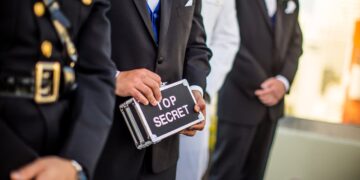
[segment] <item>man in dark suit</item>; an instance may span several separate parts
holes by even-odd
[[[277,122],[279,118],[283,116],[284,106],[284,95],[287,93],[296,73],[299,58],[302,53],[302,36],[298,21],[299,4],[297,0],[284,0],[280,1],[272,0],[237,0],[238,19],[241,31],[241,44],[234,65],[225,82],[219,94],[218,111],[218,126],[217,141],[214,156],[213,166],[211,172],[211,180],[231,180],[236,179],[253,180],[259,180],[263,179],[265,169]]]
[[[144,104],[156,105],[161,98],[160,87],[161,82],[171,83],[183,79],[188,79],[198,104],[195,109],[204,111],[205,105],[202,94],[206,84],[206,77],[210,70],[208,60],[212,54],[205,44],[205,34],[200,13],[202,0],[114,0],[109,15],[112,26],[112,57],[119,71],[116,90],[118,96],[116,106],[117,107],[131,96]],[[116,107],[114,124],[105,149],[99,163],[95,178],[99,180],[136,179],[145,179],[170,180],[175,178],[179,147],[179,136],[175,135],[166,139],[155,145],[143,150],[137,150],[122,116]],[[194,135],[196,131],[203,129],[204,123],[201,123],[182,133],[189,135]]]
[[[34,1],[12,0],[10,1],[1,1],[0,6],[0,145],[0,179],[25,180],[35,179],[68,180],[75,180],[86,177],[91,178],[112,123],[114,99],[114,77],[116,70],[114,65],[110,58],[110,25],[106,15],[110,5],[107,0],[98,0],[94,2],[90,0],[76,1],[64,0],[60,2],[33,0]],[[61,36],[58,36],[57,32],[61,32]]]

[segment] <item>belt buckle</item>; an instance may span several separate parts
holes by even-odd
[[[61,66],[59,62],[45,62],[41,61],[36,64],[35,69],[35,90],[34,101],[39,104],[50,103],[56,102],[59,96]],[[44,83],[45,81],[49,81],[45,84]]]

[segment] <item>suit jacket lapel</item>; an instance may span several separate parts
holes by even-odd
[[[136,6],[139,13],[143,20],[148,31],[154,42],[155,42],[155,39],[154,34],[152,28],[152,24],[150,19],[150,15],[149,15],[147,7],[146,0],[133,0]]]
[[[270,31],[273,31],[272,26],[271,20],[268,14],[268,11],[264,0],[256,0],[262,12],[264,20],[265,20],[268,27]]]
[[[275,27],[274,26],[275,32],[274,31],[275,38],[275,42],[276,48],[280,48],[280,46],[282,42],[282,37],[283,31],[285,27],[282,26],[284,25],[283,12],[282,6],[279,2],[277,6],[276,18]]]
[[[161,17],[160,21],[159,38],[159,47],[162,43],[162,42],[166,40],[166,37],[168,30],[171,17],[172,4],[173,0],[160,0],[161,6]]]

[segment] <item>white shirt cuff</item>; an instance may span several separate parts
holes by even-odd
[[[120,73],[120,71],[116,71],[115,78],[117,78]]]
[[[276,78],[277,79],[283,83],[285,87],[286,91],[289,91],[290,85],[288,79],[282,75],[277,75]]]
[[[199,86],[195,85],[191,85],[190,88],[192,90],[196,90],[200,92],[201,96],[203,96],[203,89]]]

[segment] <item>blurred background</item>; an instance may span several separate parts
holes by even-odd
[[[320,121],[335,123],[350,123],[355,125],[360,123],[360,40],[360,0],[342,0],[341,2],[332,0],[300,0],[301,6],[300,21],[304,37],[304,53],[300,60],[299,69],[290,94],[287,98],[286,107],[287,115]]]

